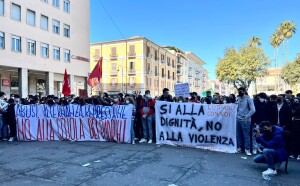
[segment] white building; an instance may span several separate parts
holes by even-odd
[[[90,2],[85,0],[4,0],[0,0],[0,72],[1,84],[0,89],[7,94],[20,94],[20,96],[25,97],[29,94],[34,95],[53,95],[61,96],[61,92],[64,72],[67,69],[71,86],[71,93],[78,95],[80,90],[86,90],[86,83],[89,71],[90,12]]]

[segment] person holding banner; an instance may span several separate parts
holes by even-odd
[[[237,113],[236,131],[237,135],[237,148],[238,146],[237,152],[240,153],[243,147],[244,149],[245,147],[245,152],[247,156],[251,156],[252,155],[250,149],[250,142],[251,138],[250,136],[251,122],[251,118],[252,116],[255,112],[255,107],[252,99],[247,95],[246,96],[246,92],[245,88],[242,87],[238,89],[239,93],[237,101],[238,106]]]
[[[153,115],[155,112],[155,108],[154,110],[155,103],[153,99],[152,100],[150,92],[151,91],[147,90],[145,92],[145,98],[141,101],[140,108],[140,112],[142,116],[143,134],[143,138],[138,142],[142,143],[147,142],[147,138],[148,139],[148,143],[152,143],[153,141],[153,130],[152,125]]]

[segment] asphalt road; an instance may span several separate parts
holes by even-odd
[[[289,169],[289,174],[285,174],[284,171],[279,171],[277,176],[272,177],[271,181],[262,180],[261,172],[265,170],[267,166],[254,164],[251,157],[244,159],[244,154],[228,154],[201,150],[197,149],[151,144],[119,144],[111,142],[78,142],[58,141],[56,142],[0,142],[0,185],[10,185],[17,186],[28,185],[32,186],[39,185],[78,185],[82,186],[89,185],[107,185],[111,186],[132,185],[174,186],[189,185],[252,185],[300,185],[300,161],[290,160]]]

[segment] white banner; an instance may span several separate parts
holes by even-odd
[[[15,105],[15,111],[17,123],[17,132],[18,140],[23,141],[30,141],[34,140],[41,141],[67,140],[84,141],[113,141],[131,143],[130,132],[132,117],[132,106],[113,106],[91,105],[80,106],[80,105],[61,106],[57,105],[52,106],[44,105]]]
[[[236,138],[236,124],[237,104],[224,104],[220,105],[210,104],[180,103],[157,101],[155,106],[156,120],[156,136],[157,144],[162,144],[175,145],[198,148],[230,153],[235,153],[237,149]]]

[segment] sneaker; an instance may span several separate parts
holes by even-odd
[[[257,153],[257,149],[253,149],[253,154],[256,155]]]
[[[246,148],[245,152],[247,156],[251,156],[252,155],[249,149],[248,151]]]
[[[295,156],[293,155],[288,156],[293,159],[295,159]]]
[[[14,137],[10,137],[9,139],[9,143],[10,142],[14,141]]]
[[[263,152],[261,148],[259,148],[257,149],[258,153],[262,154]]]
[[[134,139],[132,142],[133,146],[135,143]]]
[[[297,160],[300,160],[300,155],[298,155]]]
[[[139,143],[143,143],[147,142],[147,140],[143,138],[139,141]]]
[[[277,171],[270,168],[269,168],[261,174],[266,175],[276,175],[277,173]]]
[[[237,149],[237,153],[241,153],[241,151],[242,151],[240,147],[238,148]]]
[[[151,144],[152,143],[152,139],[151,138],[148,142],[148,144]]]

